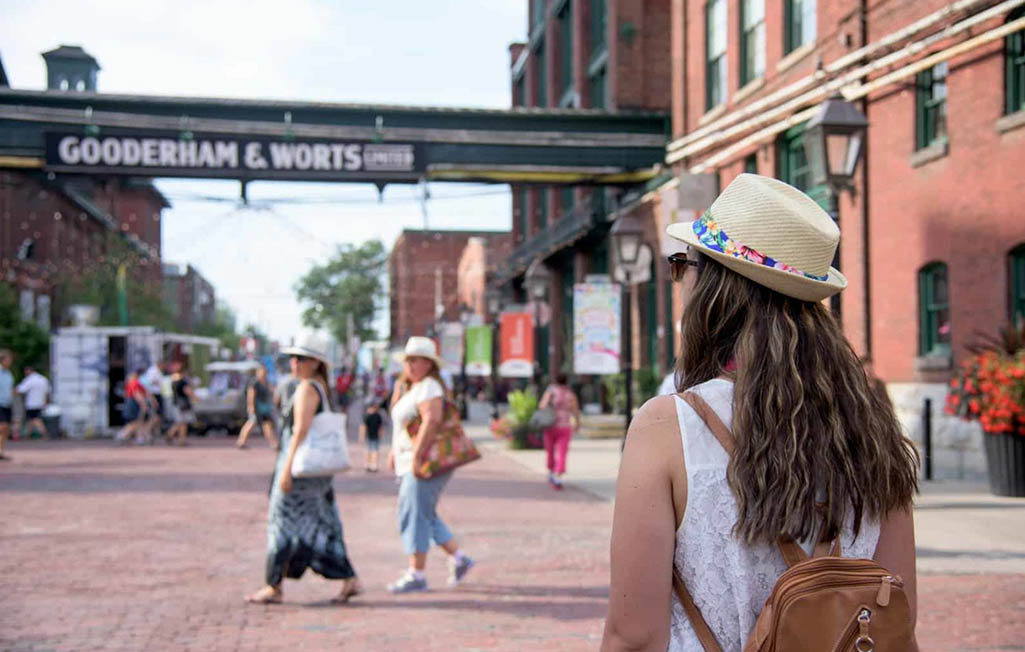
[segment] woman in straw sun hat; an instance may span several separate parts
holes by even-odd
[[[251,603],[279,603],[282,599],[282,584],[284,577],[299,579],[308,567],[326,578],[342,580],[342,588],[332,602],[343,603],[359,593],[361,588],[354,569],[348,557],[341,522],[334,495],[331,476],[295,478],[291,475],[292,463],[298,447],[307,434],[315,414],[331,408],[328,389],[329,368],[325,343],[315,336],[307,334],[296,344],[283,350],[282,354],[290,356],[298,384],[294,393],[284,401],[281,447],[277,460],[270,498],[265,586],[245,599]]]
[[[840,232],[827,214],[805,194],[777,180],[744,173],[733,181],[698,221],[669,225],[668,234],[686,245],[686,252],[669,257],[673,279],[680,282],[684,304],[675,390],[688,395],[654,397],[641,408],[630,426],[619,474],[611,548],[611,595],[602,650],[651,649],[698,652],[704,649],[674,592],[669,568],[676,569],[723,652],[741,651],[777,578],[787,567],[776,542],[789,536],[809,551],[817,540],[840,540],[843,557],[871,558],[902,577],[913,619],[915,611],[915,555],[911,505],[916,486],[917,453],[902,433],[891,406],[878,396],[834,318],[820,302],[847,287],[846,278],[830,267]]]
[[[452,471],[426,479],[418,478],[413,472],[414,465],[427,451],[442,421],[445,392],[445,387],[440,375],[442,363],[436,352],[435,344],[430,338],[416,336],[410,337],[400,357],[404,368],[394,387],[391,400],[391,417],[393,425],[392,446],[388,460],[389,466],[399,478],[398,517],[402,544],[409,563],[407,571],[387,588],[395,594],[427,590],[427,582],[424,574],[427,553],[432,543],[441,547],[449,556],[449,585],[457,585],[474,564],[473,560],[462,552],[450,530],[437,513],[436,508],[442,492],[452,475]],[[414,442],[407,433],[407,426],[416,416],[422,420]]]

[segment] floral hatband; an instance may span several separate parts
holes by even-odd
[[[693,229],[700,242],[711,250],[758,264],[819,281],[826,281],[829,273],[820,276],[804,272],[792,266],[776,260],[740,243],[733,241],[714,220],[710,213],[706,211],[701,218],[693,223]]]

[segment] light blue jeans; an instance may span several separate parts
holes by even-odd
[[[412,472],[401,476],[398,498],[398,523],[405,555],[428,552],[431,544],[442,545],[454,538],[451,532],[435,511],[442,491],[452,476],[451,472],[428,479],[419,479]]]

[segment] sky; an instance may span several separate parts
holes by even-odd
[[[0,54],[12,88],[45,89],[45,66],[40,54],[61,44],[80,45],[99,61],[98,91],[109,93],[500,108],[510,107],[508,43],[525,39],[527,0],[335,0],[251,0],[244,2],[197,0],[98,0],[91,2],[55,0],[1,0]],[[213,283],[219,297],[234,309],[242,326],[250,322],[284,343],[303,329],[293,287],[309,266],[326,260],[339,244],[381,238],[389,248],[403,228],[423,228],[425,221],[421,187],[389,185],[382,196],[369,184],[254,182],[249,185],[250,208],[238,207],[239,184],[231,181],[159,179],[155,184],[172,202],[163,219],[163,261],[192,264]],[[508,186],[430,183],[426,212],[430,228],[510,229],[511,203]],[[387,314],[378,317],[379,331],[386,336]]]

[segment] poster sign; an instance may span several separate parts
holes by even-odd
[[[515,377],[528,378],[533,375],[534,361],[533,323],[530,313],[524,312],[516,313],[509,312],[501,314],[500,329],[500,335],[501,339],[499,373],[502,377]]]
[[[469,326],[466,332],[466,373],[470,376],[491,376],[492,329],[489,325]]]
[[[457,322],[449,322],[441,325],[440,332],[440,356],[445,365],[446,369],[453,372],[461,369],[463,358],[463,346],[464,328],[462,324]]]
[[[51,132],[46,134],[46,169],[77,172],[98,171],[110,174],[184,175],[191,176],[237,176],[241,174],[263,178],[356,178],[380,175],[399,175],[420,172],[426,169],[422,145],[414,143],[377,143],[365,141],[346,141],[273,138],[195,135],[187,139],[165,132],[117,134],[88,137],[76,132]]]
[[[610,283],[584,283],[574,285],[574,327],[573,331],[574,343],[574,372],[578,374],[615,374],[620,372],[621,328],[621,297],[619,285]]]

